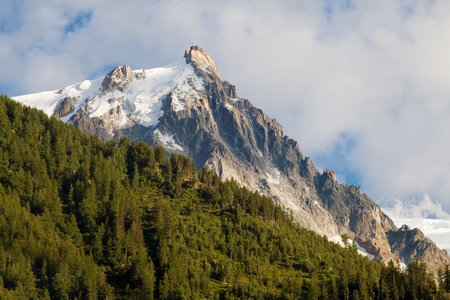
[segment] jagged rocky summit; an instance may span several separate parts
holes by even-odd
[[[118,66],[105,77],[74,84],[61,90],[14,97],[16,101],[42,109],[48,114],[75,125],[89,133],[96,133],[103,141],[126,136],[136,141],[141,140],[151,145],[162,145],[169,151],[190,155],[197,167],[209,166],[224,179],[233,178],[241,184],[258,191],[270,197],[288,213],[292,213],[294,220],[300,225],[332,238],[344,234],[356,242],[368,253],[383,261],[393,260],[407,264],[415,260],[423,260],[434,270],[450,262],[447,252],[440,249],[419,230],[406,227],[396,228],[392,220],[381,211],[379,207],[357,187],[337,182],[334,171],[326,170],[322,173],[317,170],[310,158],[302,155],[298,143],[284,134],[282,126],[255,107],[248,100],[238,97],[235,86],[221,78],[212,58],[200,47],[193,45],[185,51],[184,58],[161,68],[133,70],[128,66]]]

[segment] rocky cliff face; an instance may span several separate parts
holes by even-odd
[[[417,228],[411,229],[407,225],[403,225],[400,229],[387,232],[387,236],[391,250],[394,253],[403,259],[406,264],[416,260],[421,260],[427,263],[430,269],[436,270],[440,267],[442,267],[442,262],[446,260],[448,264],[448,253],[441,250]]]
[[[102,83],[102,93],[105,94],[112,91],[116,89],[124,93],[129,87],[134,77],[134,74],[129,66],[125,65],[122,67],[117,67],[108,74],[104,79]]]
[[[212,58],[198,46],[192,46],[185,51],[184,59],[166,67],[149,70],[133,71],[127,66],[117,67],[104,78],[71,86],[55,94],[52,114],[79,127],[84,131],[98,134],[104,140],[126,136],[134,140],[142,140],[152,145],[162,145],[170,151],[190,155],[197,167],[209,166],[223,178],[233,178],[239,182],[270,197],[285,210],[287,214],[291,213],[298,224],[330,237],[343,234],[354,240],[368,252],[383,261],[392,260],[409,262],[421,258],[433,268],[450,263],[450,259],[446,252],[440,250],[419,231],[403,227],[399,231],[381,209],[357,187],[338,183],[333,171],[325,170],[322,174],[316,169],[311,159],[302,155],[298,143],[285,135],[282,126],[255,107],[247,100],[239,97],[234,86],[222,80]],[[29,97],[40,97],[36,95],[16,97],[19,102],[30,103]]]

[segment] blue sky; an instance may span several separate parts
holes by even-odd
[[[12,96],[41,91],[58,89],[83,80],[103,76],[115,66],[127,64],[135,69],[158,67],[181,58],[185,49],[194,41],[202,47],[213,57],[222,77],[237,86],[237,92],[283,125],[288,136],[298,141],[304,156],[310,156],[319,169],[334,169],[340,182],[358,185],[377,202],[386,206],[407,203],[413,208],[404,212],[395,209],[391,213],[448,218],[450,211],[450,83],[450,2],[441,0],[425,1],[404,0],[382,1],[304,1],[290,0],[256,1],[187,1],[179,0],[157,1],[94,1],[23,0],[0,2],[0,92]]]
[[[79,31],[81,28],[89,26],[92,16],[93,11],[82,11],[77,14],[75,18],[66,25],[64,27],[64,32],[66,36],[70,33]]]

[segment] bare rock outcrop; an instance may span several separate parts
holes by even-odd
[[[74,111],[75,105],[73,99],[70,97],[66,97],[61,101],[55,110],[54,114],[53,114],[56,118],[60,118],[65,116],[69,114]]]
[[[116,89],[122,92],[124,92],[128,89],[130,84],[134,77],[134,74],[131,69],[127,64],[123,66],[118,66],[107,75],[104,79],[102,83],[102,92],[105,94]]]
[[[85,111],[81,111],[76,114],[74,114],[70,120],[72,124],[78,127],[84,132],[92,134],[96,134],[100,139],[105,140],[110,140],[113,136],[105,127],[102,119],[97,117],[91,118]]]
[[[208,55],[203,49],[196,45],[192,45],[192,46],[186,49],[184,56],[186,60],[186,63],[191,64],[196,67],[196,71],[208,81],[216,81],[217,78],[221,83],[219,72],[217,69],[211,56]]]
[[[429,268],[435,270],[444,265],[450,264],[450,260],[447,251],[439,249],[431,240],[424,235],[422,231],[417,228],[411,229],[408,225],[403,225],[400,229],[387,232],[387,236],[392,253],[397,255],[407,264],[413,261],[422,261],[426,262]]]

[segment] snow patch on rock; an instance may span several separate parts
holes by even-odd
[[[355,245],[356,243],[358,253],[364,256],[366,256],[371,260],[375,259],[374,258],[374,255],[371,254],[366,251],[366,249],[365,249],[361,246],[355,241]]]
[[[346,245],[343,241],[341,236],[337,235],[334,236],[328,238],[328,240],[333,242],[343,247],[347,247],[355,242],[356,248],[357,246],[357,251],[360,255],[368,257],[371,260],[373,260],[375,256],[369,253],[361,246],[355,241],[348,239]]]
[[[154,135],[155,134],[166,149],[177,151],[184,151],[183,147],[177,144],[173,138],[173,134],[172,136],[162,134],[159,129],[157,129],[154,131]]]
[[[233,110],[233,106],[231,104],[227,103],[226,102],[225,106],[228,110],[232,111]]]
[[[280,184],[280,175],[281,175],[278,169],[274,168],[273,169],[269,171],[271,172],[266,172],[267,179],[269,183],[276,184],[276,185]]]
[[[174,110],[175,111],[177,112],[185,109],[185,105],[184,101],[178,98],[176,94],[173,94],[172,97],[172,106]]]

